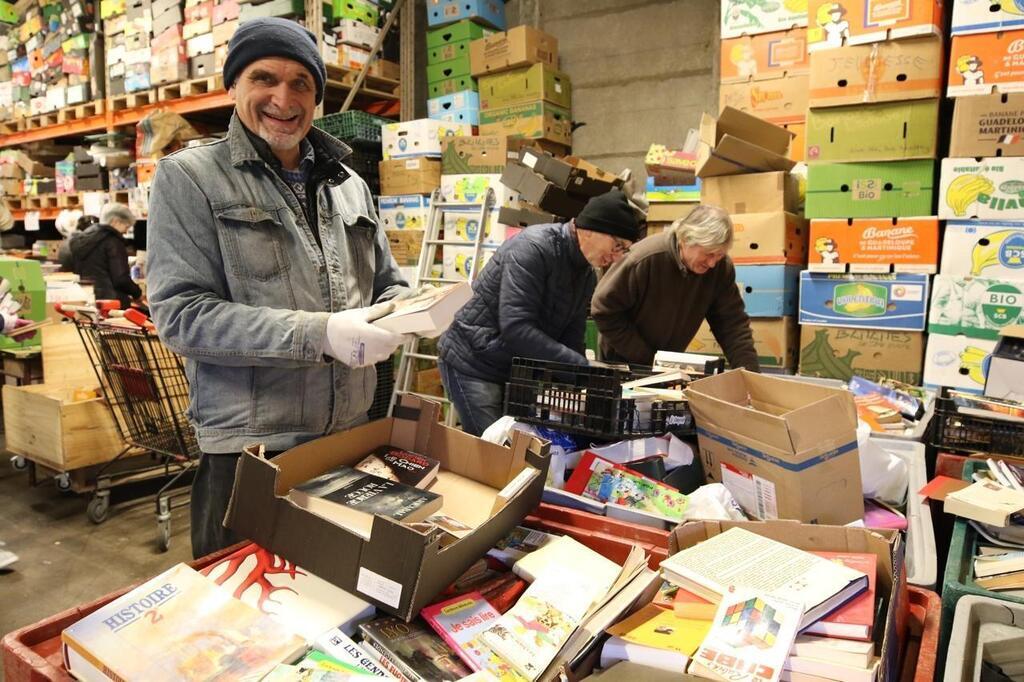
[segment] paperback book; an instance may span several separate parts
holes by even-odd
[[[565,485],[565,491],[604,503],[628,507],[680,521],[687,506],[687,497],[668,485],[649,478],[589,451],[582,456],[578,465]]]
[[[439,468],[439,461],[401,448],[385,445],[376,449],[357,464],[355,469],[381,478],[417,488],[426,488],[436,479]]]
[[[653,604],[649,604],[624,620],[606,630],[612,636],[638,646],[673,653],[679,656],[665,656],[674,666],[681,657],[691,658],[711,628],[711,620],[684,619],[675,615],[673,611],[662,609]]]
[[[497,559],[510,567],[528,554],[539,549],[558,536],[540,531],[526,528],[519,526],[514,529],[497,543],[492,549],[488,551],[488,555]]]
[[[395,679],[389,672],[375,662],[373,658],[353,641],[348,634],[337,628],[321,635],[315,642],[315,648],[341,661],[346,661],[370,673],[377,678],[387,680]]]
[[[449,646],[429,628],[421,618],[408,623],[394,617],[384,617],[362,624],[360,628],[364,638],[364,643],[374,649],[397,669],[405,679],[415,682],[433,682],[439,680],[458,680],[472,673]]]
[[[479,670],[485,668],[484,662],[472,656],[465,648],[466,643],[496,622],[501,616],[477,591],[425,607],[420,614],[423,618],[466,664],[474,670]]]

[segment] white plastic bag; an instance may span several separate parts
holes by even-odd
[[[732,520],[741,521],[748,519],[729,491],[721,483],[713,483],[702,486],[689,495],[687,504],[682,520]]]
[[[863,493],[864,497],[899,506],[905,501],[908,489],[909,481],[906,463],[897,456],[888,452],[870,437],[871,429],[865,423],[859,423],[857,433]]]

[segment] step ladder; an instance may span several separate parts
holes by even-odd
[[[496,200],[493,189],[488,187],[479,202],[453,202],[443,200],[440,189],[435,189],[431,196],[431,202],[427,225],[418,263],[411,287],[415,289],[425,285],[443,285],[475,280],[480,267],[484,239],[489,226],[489,219]],[[437,364],[438,356],[422,352],[420,348],[423,339],[416,337],[403,346],[397,374],[387,414],[392,414],[399,397],[405,393],[428,399],[442,402],[449,407],[445,412],[445,424],[453,426],[455,416],[449,400],[432,395],[421,394],[411,390],[417,361],[428,361]],[[467,278],[447,278],[434,276],[433,270],[439,246],[472,246],[473,252]],[[444,213],[451,210],[470,209],[477,209],[478,226],[473,241],[446,239],[440,237],[443,226]]]

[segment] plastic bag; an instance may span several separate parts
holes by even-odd
[[[898,506],[905,501],[908,489],[909,481],[906,463],[897,456],[890,453],[880,446],[877,441],[870,437],[871,429],[866,424],[860,423],[857,432],[863,495],[867,498],[875,499],[886,503]]]
[[[748,519],[729,491],[721,483],[713,483],[702,486],[689,495],[687,505],[681,520],[732,520],[741,521]]]

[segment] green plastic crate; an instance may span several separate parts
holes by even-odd
[[[482,26],[468,19],[465,19],[450,25],[433,29],[427,31],[426,42],[428,50],[450,43],[478,39],[494,33],[494,30]]]
[[[588,318],[586,322],[585,333],[585,347],[598,355],[599,333],[595,321]]]
[[[982,596],[1024,605],[1024,598],[1011,596],[979,587],[974,580],[973,562],[977,549],[979,535],[967,520],[958,518],[955,522],[950,544],[941,597],[941,608],[939,652],[945,652],[949,645],[956,606],[960,598],[966,595]],[[963,480],[971,480],[973,472],[989,469],[985,461],[967,460],[964,465]],[[940,655],[937,662],[937,672],[936,679],[943,679],[945,660],[944,656]]]
[[[349,111],[341,113],[331,114],[313,121],[315,126],[342,141],[357,140],[380,143],[381,139],[381,127],[386,124],[394,122],[389,119],[377,116],[361,111]]]

